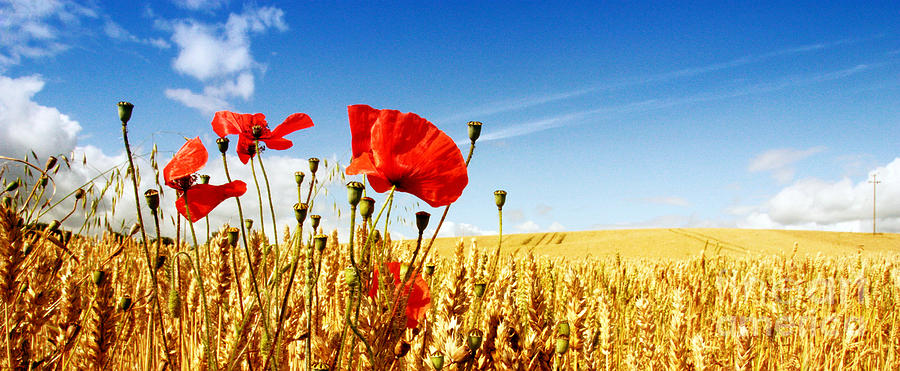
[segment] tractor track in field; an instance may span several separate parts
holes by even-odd
[[[750,249],[744,246],[719,239],[718,238],[694,231],[689,231],[679,228],[670,228],[668,231],[676,234],[697,240],[704,243],[715,244],[721,249],[725,249],[733,252],[744,253],[750,253]]]

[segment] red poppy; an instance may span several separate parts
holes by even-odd
[[[406,309],[407,323],[407,328],[414,328],[418,326],[418,321],[422,319],[430,307],[431,302],[430,289],[420,273],[415,276],[411,282],[412,288],[411,294],[408,287],[404,290],[403,294],[409,293]],[[397,262],[389,262],[385,263],[393,277],[395,287],[401,286],[401,263]],[[373,298],[376,296],[378,288],[378,269],[376,268],[374,272],[368,295]],[[403,275],[406,273],[404,268]]]
[[[241,162],[246,164],[251,156],[249,149],[257,140],[264,142],[267,148],[277,150],[282,150],[290,148],[293,142],[282,137],[295,131],[315,126],[309,116],[303,113],[295,113],[287,117],[285,121],[270,131],[264,114],[260,113],[252,114],[240,114],[228,111],[220,111],[215,113],[212,125],[215,132],[221,137],[231,134],[239,135],[237,150]]]
[[[206,163],[209,156],[199,137],[189,140],[184,144],[165,167],[163,172],[166,185],[176,190],[177,196],[176,207],[180,214],[187,218],[188,216],[185,210],[183,195],[186,191],[189,205],[190,219],[192,223],[208,215],[216,206],[227,198],[241,196],[246,192],[246,184],[242,181],[236,180],[226,184],[217,186],[206,184],[196,184],[196,174]]]
[[[366,174],[369,182],[376,192],[385,192],[395,185],[397,191],[410,193],[420,198],[433,207],[445,206],[457,200],[468,182],[466,165],[460,151],[452,139],[428,121],[413,113],[402,113],[396,110],[376,109],[366,105],[351,105],[348,109],[352,138],[353,157],[345,172],[349,175]]]

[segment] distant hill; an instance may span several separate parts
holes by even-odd
[[[698,256],[707,243],[707,255],[711,256],[717,253],[733,256],[743,256],[791,254],[795,241],[798,245],[798,255],[815,255],[819,253],[828,256],[855,254],[861,246],[864,255],[895,253],[900,252],[900,234],[888,233],[883,234],[786,230],[731,229],[701,228],[673,228],[669,229],[641,229],[538,233],[504,235],[502,252],[506,253],[519,249],[522,253],[533,247],[535,254],[575,257],[615,255],[618,251],[623,257],[671,258],[679,259]],[[438,253],[445,256],[451,254],[460,237],[452,238],[440,238],[434,242]],[[474,236],[477,244],[483,249],[496,248],[497,236]],[[473,237],[462,237],[468,247]]]

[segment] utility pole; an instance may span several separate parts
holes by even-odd
[[[873,179],[868,182],[873,184],[873,235],[877,234],[876,233],[876,187],[878,183],[881,183],[881,181],[877,181],[877,174],[873,174]]]

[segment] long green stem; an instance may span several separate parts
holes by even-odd
[[[273,228],[273,233],[276,258],[276,268],[280,273],[280,256],[281,256],[279,248],[276,217],[272,200],[272,196],[270,186],[265,168],[263,163],[262,156],[259,150],[259,141],[256,142],[257,149],[257,153],[256,157],[258,161],[263,174],[266,188]],[[262,203],[260,203],[260,207],[262,210]]]
[[[206,337],[204,341],[205,350],[204,351],[209,362],[212,366],[213,370],[217,370],[218,364],[214,349],[211,348],[212,339],[211,330],[211,323],[205,290],[201,276],[200,267],[199,249],[195,232],[191,218],[189,208],[189,204],[186,191],[182,195],[187,220],[190,228],[193,242],[194,261],[195,280],[201,295],[202,304],[204,312],[204,316],[206,325]]]
[[[154,218],[154,223],[156,230],[155,258],[153,261],[151,268],[151,276],[153,288],[151,292],[152,294],[158,316],[158,326],[164,349],[167,362],[171,365],[173,364],[168,346],[162,317],[163,313],[158,295],[158,278],[156,274],[156,263],[159,259],[159,252],[161,236],[160,233],[158,213],[154,210],[151,210],[151,214]]]
[[[283,321],[291,291],[292,284],[294,280],[296,271],[298,264],[300,251],[302,247],[302,224],[298,222],[298,232],[294,239],[295,247],[289,279],[281,305],[276,326],[276,331],[269,350],[265,360],[263,370],[267,370],[269,362],[272,358],[275,349],[277,349],[278,338],[283,327]]]
[[[345,312],[344,325],[340,339],[337,355],[337,361],[336,370],[340,370],[343,356],[343,348],[349,326],[350,326],[350,313],[357,289],[355,285],[352,285],[347,300],[347,307]],[[351,205],[350,224],[350,235],[348,247],[349,249],[349,258],[358,282],[361,279],[359,275],[359,270],[356,265],[354,255],[354,248],[355,220],[357,209],[356,205]],[[352,355],[352,349],[350,351]]]
[[[261,189],[258,180],[255,169],[255,161],[254,159],[258,156],[251,156],[251,170],[255,185],[257,190],[259,210],[260,217],[259,221],[260,225],[260,231],[264,231],[264,223],[263,206]]]

